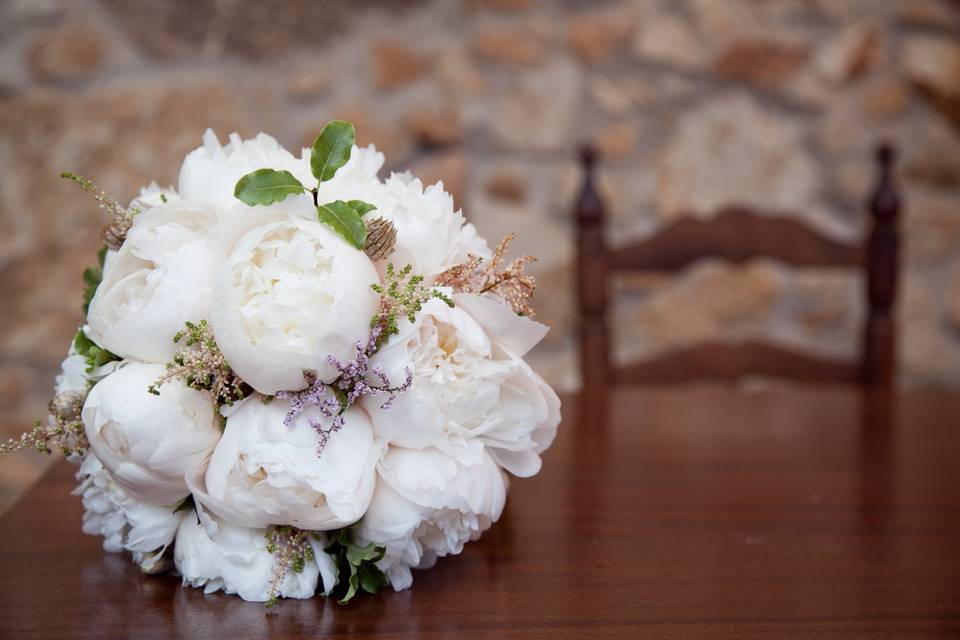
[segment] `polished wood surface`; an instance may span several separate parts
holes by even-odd
[[[714,389],[623,390],[614,391],[605,422],[594,413],[579,421],[576,398],[566,399],[561,432],[538,477],[514,481],[503,520],[459,557],[441,559],[435,569],[416,573],[413,590],[361,598],[345,607],[322,599],[282,602],[274,609],[180,586],[176,577],[142,577],[124,557],[102,553],[98,539],[80,534],[80,499],[70,495],[73,468],[63,463],[0,521],[0,638],[292,638],[296,637],[409,638],[769,638],[773,637],[956,638],[960,633],[960,395],[925,393],[894,398],[846,389],[787,389],[748,393]]]
[[[599,157],[590,147],[582,151],[583,184],[572,211],[577,230],[577,277],[581,367],[585,386],[590,391],[623,381],[649,383],[739,378],[748,373],[800,380],[855,384],[888,389],[895,382],[895,351],[896,335],[893,311],[897,289],[900,241],[898,227],[901,205],[894,177],[894,149],[884,144],[876,150],[876,179],[865,207],[869,213],[865,236],[858,244],[842,244],[801,223],[797,214],[773,211],[761,212],[742,206],[728,207],[703,218],[691,214],[681,216],[645,240],[614,249],[607,245],[606,206],[594,180]],[[866,308],[858,360],[846,363],[800,353],[772,345],[710,343],[670,352],[664,357],[632,364],[629,373],[616,370],[609,356],[608,279],[619,271],[678,271],[707,256],[738,264],[761,256],[799,267],[855,268],[863,274]],[[672,374],[661,376],[666,366]]]
[[[796,381],[815,382],[829,381],[854,384],[860,382],[860,367],[854,363],[809,356],[762,342],[746,341],[734,345],[725,343],[709,342],[679,351],[670,351],[658,357],[638,363],[613,369],[612,376],[614,384],[668,384],[688,382],[693,377],[701,379],[736,379],[751,375],[773,377],[786,377]]]

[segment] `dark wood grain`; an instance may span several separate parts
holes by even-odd
[[[605,235],[605,210],[594,180],[596,153],[588,147],[582,150],[581,158],[584,174],[574,213],[577,227],[577,248],[576,257],[579,318],[578,331],[581,375],[590,391],[607,388],[611,371],[607,327],[608,263]]]
[[[616,380],[669,383],[707,378],[733,380],[750,373],[779,378],[830,383],[842,381],[878,388],[891,388],[895,381],[896,324],[894,310],[899,269],[899,219],[901,206],[894,175],[895,152],[890,145],[879,145],[876,154],[876,181],[866,204],[869,216],[863,240],[855,244],[842,244],[799,222],[797,214],[758,211],[745,207],[728,207],[702,219],[686,214],[645,240],[612,250],[606,243],[606,211],[603,197],[595,186],[598,156],[589,146],[582,151],[583,183],[572,210],[577,230],[577,270],[580,354],[584,390],[592,397]],[[608,280],[613,273],[625,271],[678,271],[707,256],[738,264],[761,256],[799,267],[830,267],[853,268],[862,271],[867,310],[861,335],[859,358],[845,366],[812,354],[804,354],[774,345],[703,345],[673,353],[657,360],[633,365],[630,371],[617,371],[609,357],[608,316]],[[670,375],[657,375],[658,367],[668,366]]]
[[[897,397],[838,389],[781,390],[749,394],[714,389],[641,391],[624,388],[612,394],[608,421],[600,423],[593,413],[578,421],[577,401],[568,398],[558,441],[545,456],[544,470],[533,479],[514,481],[503,520],[459,557],[441,559],[435,569],[416,573],[413,590],[361,598],[345,608],[324,600],[285,601],[272,610],[231,597],[180,588],[176,577],[141,577],[125,558],[101,552],[98,539],[80,534],[80,500],[70,495],[72,468],[61,465],[0,521],[0,638],[296,638],[300,637],[405,638],[811,638],[957,638],[960,627],[960,396],[930,393]]]
[[[860,268],[864,262],[862,246],[844,244],[828,238],[799,222],[790,214],[762,213],[741,207],[730,207],[722,210],[709,219],[686,216],[667,226],[647,241],[611,251],[610,263],[614,270],[676,271],[684,268],[707,255],[733,263],[741,263],[759,257],[769,257],[791,265],[804,266],[844,266]]]
[[[866,242],[867,296],[867,318],[863,336],[863,375],[866,383],[873,386],[891,386],[894,382],[896,366],[895,355],[895,332],[894,307],[898,282],[900,243],[898,226],[901,206],[893,175],[895,152],[890,145],[881,145],[877,151],[878,174],[877,181],[867,206],[872,218]]]

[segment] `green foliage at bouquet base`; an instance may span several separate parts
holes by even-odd
[[[74,347],[77,353],[85,358],[87,365],[86,373],[91,373],[97,368],[112,361],[120,360],[120,358],[107,350],[100,347],[94,342],[79,328],[74,338]]]
[[[108,247],[104,246],[97,252],[98,263],[98,267],[90,267],[84,270],[83,274],[83,278],[85,285],[84,294],[83,311],[85,315],[88,313],[89,306],[96,293],[98,287],[103,278],[103,268]]]
[[[351,542],[348,529],[341,529],[331,533],[331,543],[323,550],[333,558],[337,571],[336,586],[326,595],[337,599],[340,604],[347,604],[360,590],[374,594],[389,584],[388,578],[375,564],[384,557],[385,548],[371,543],[362,547]]]

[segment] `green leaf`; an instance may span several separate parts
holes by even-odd
[[[86,373],[91,373],[97,368],[111,361],[119,360],[120,358],[107,350],[102,348],[95,343],[84,333],[82,329],[78,329],[74,339],[74,346],[77,353],[85,358],[87,365]]]
[[[361,217],[370,212],[377,209],[375,205],[359,200],[351,200],[346,203],[359,214]]]
[[[370,593],[376,593],[389,583],[387,576],[374,564],[384,556],[385,548],[371,544],[361,547],[350,541],[349,529],[343,529],[329,532],[331,542],[324,548],[324,552],[330,555],[334,562],[337,577],[335,586],[326,595],[337,599],[340,604],[346,604],[361,590]]]
[[[338,200],[337,201],[317,206],[320,221],[330,226],[349,243],[358,249],[362,250],[366,241],[366,229],[359,213],[346,202]]]
[[[83,308],[84,314],[88,313],[89,306],[102,279],[103,274],[102,269],[104,265],[107,247],[103,246],[97,253],[99,267],[91,267],[84,270],[83,275],[83,280],[85,284]]]
[[[365,591],[369,593],[374,594],[388,585],[389,581],[385,574],[377,569],[371,570],[369,566],[365,565],[361,565],[358,569],[359,583],[360,587]]]
[[[352,148],[355,141],[355,130],[352,124],[338,120],[333,120],[325,126],[313,144],[311,158],[311,167],[313,175],[321,182],[327,181],[333,178],[339,168],[346,164],[350,157]]]
[[[284,200],[288,196],[303,193],[306,189],[290,171],[269,169],[265,168],[254,171],[245,175],[237,182],[234,192],[235,197],[250,206],[261,205],[267,205]]]
[[[373,542],[362,548],[352,543],[347,549],[346,556],[348,561],[353,565],[359,566],[363,562],[374,562],[378,561],[383,557],[384,551],[384,547],[377,547]]]
[[[356,595],[358,586],[359,579],[357,573],[357,568],[351,565],[350,568],[351,574],[348,581],[348,587],[343,597],[337,602],[340,604],[346,604]]]
[[[88,311],[90,305],[95,295],[102,278],[102,272],[99,268],[91,267],[84,270],[83,275],[85,286],[83,298],[83,311],[85,315]]]
[[[86,356],[91,349],[96,347],[95,343],[86,336],[82,329],[78,329],[74,339],[74,347],[78,354],[81,355]]]

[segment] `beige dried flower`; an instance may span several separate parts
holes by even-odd
[[[104,242],[111,250],[118,250],[125,239],[127,233],[131,227],[133,219],[140,210],[136,207],[125,208],[100,189],[89,179],[70,172],[62,172],[61,177],[71,180],[78,185],[85,191],[92,194],[102,208],[112,215],[112,221],[100,232]]]
[[[480,294],[492,294],[502,299],[518,314],[534,318],[535,313],[530,303],[534,294],[536,285],[534,277],[524,273],[525,265],[537,259],[527,254],[514,260],[504,269],[500,268],[507,250],[514,238],[514,234],[509,234],[501,240],[489,262],[474,254],[468,254],[467,261],[450,268],[437,278],[436,285],[452,287],[453,291]]]
[[[65,392],[55,396],[48,406],[49,416],[47,423],[37,420],[31,430],[0,444],[0,455],[12,453],[22,449],[29,448],[49,454],[58,449],[66,456],[83,455],[89,447],[81,418],[81,414],[85,398],[84,394],[76,392]]]

